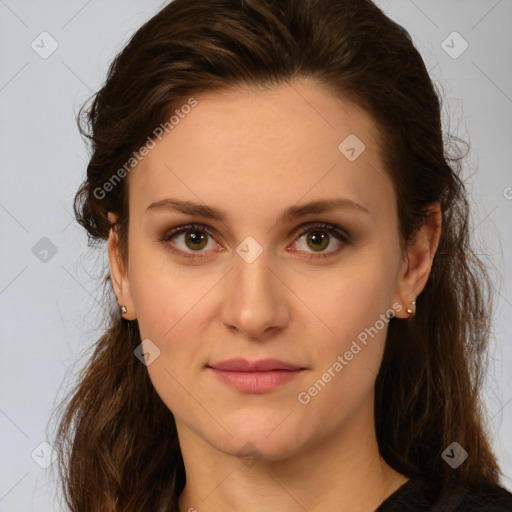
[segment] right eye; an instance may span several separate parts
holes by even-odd
[[[209,238],[214,239],[212,234],[209,231],[206,226],[199,224],[189,224],[172,228],[165,233],[161,240],[170,250],[179,256],[196,259],[200,259],[204,258],[204,249],[208,247]],[[221,246],[216,242],[212,242],[210,249]],[[178,239],[177,243],[171,240]]]

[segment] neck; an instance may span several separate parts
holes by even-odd
[[[325,439],[308,447],[302,447],[299,453],[278,461],[261,458],[250,463],[232,455],[217,450],[182,424],[177,423],[187,477],[187,483],[179,498],[179,512],[216,512],[220,510],[254,512],[263,510],[309,512],[332,510],[339,512],[373,512],[386,498],[407,481],[406,477],[395,471],[380,457],[374,427],[362,433],[355,423],[353,431],[348,427],[331,438]]]

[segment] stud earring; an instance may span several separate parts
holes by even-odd
[[[406,310],[409,315],[412,315],[416,313],[416,301],[412,301],[412,310],[411,308],[407,308],[407,310]]]
[[[125,305],[120,305],[120,311],[122,315],[123,315],[127,313],[127,309]]]

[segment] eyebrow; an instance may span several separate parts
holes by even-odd
[[[288,208],[278,217],[277,223],[284,221],[291,221],[309,214],[316,213],[322,213],[336,209],[343,208],[348,208],[368,214],[370,213],[365,207],[349,199],[342,198],[318,200],[301,205],[295,205]],[[189,215],[200,216],[226,222],[228,214],[223,210],[187,200],[180,200],[173,198],[167,198],[150,204],[145,211],[178,211]]]

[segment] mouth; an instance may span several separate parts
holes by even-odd
[[[255,361],[250,361],[240,358],[236,358],[212,364],[207,366],[218,370],[240,372],[262,372],[282,370],[293,371],[305,369],[304,368],[278,359],[267,359]]]
[[[275,359],[269,359],[251,362],[244,359],[233,359],[205,366],[218,378],[225,384],[241,392],[248,393],[263,393],[268,392],[292,380],[305,371],[306,369],[294,364]]]

